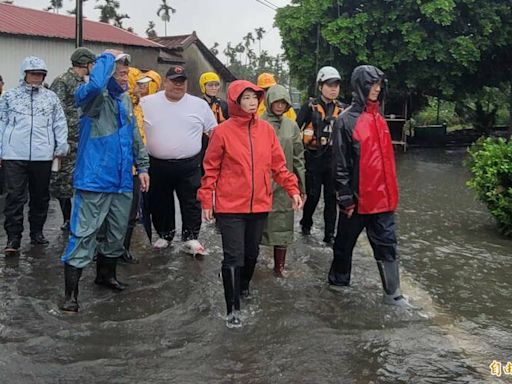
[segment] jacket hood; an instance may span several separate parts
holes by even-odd
[[[162,80],[160,75],[156,72],[152,70],[149,71],[144,73],[144,76],[150,77],[153,80],[149,83],[148,94],[150,95],[155,93],[159,91],[161,86]]]
[[[243,111],[237,101],[242,94],[246,89],[250,89],[257,93],[259,97],[259,103],[261,103],[263,99],[264,91],[263,89],[250,82],[246,80],[236,80],[229,85],[227,93],[227,97],[228,109],[230,117],[240,117],[248,119],[252,118],[255,114],[251,114]]]
[[[370,89],[373,84],[380,81],[382,82],[381,88],[381,92],[378,99],[381,105],[385,97],[386,91],[386,81],[384,73],[379,69],[374,66],[368,65],[362,65],[355,68],[351,77],[351,85],[353,89],[353,98],[354,102],[362,106],[366,105]]]
[[[271,108],[271,104],[276,101],[281,100],[285,100],[288,105],[288,109],[284,112],[288,111],[292,104],[291,99],[289,93],[284,86],[277,84],[267,89],[265,97],[265,103],[267,115],[274,116]]]
[[[43,59],[40,58],[35,56],[29,56],[24,59],[20,67],[20,77],[19,79],[22,84],[25,80],[25,72],[27,71],[31,71],[38,70],[48,72],[47,66],[46,65]]]

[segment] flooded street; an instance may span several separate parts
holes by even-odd
[[[119,265],[118,278],[131,286],[118,294],[94,285],[94,265],[85,269],[80,284],[80,312],[76,315],[61,314],[57,306],[63,296],[63,272],[59,259],[67,238],[60,230],[61,220],[58,204],[52,201],[45,233],[51,243],[48,247],[31,247],[25,233],[20,257],[0,258],[0,383],[252,383],[479,383],[512,382],[512,376],[493,377],[488,366],[494,360],[505,363],[512,359],[512,283],[508,273],[512,270],[512,241],[499,235],[490,216],[464,184],[469,176],[463,165],[464,150],[414,150],[397,156],[401,199],[398,215],[399,248],[402,260],[402,290],[420,310],[406,311],[382,305],[379,273],[367,240],[362,235],[354,256],[352,286],[342,293],[328,290],[326,278],[333,250],[323,245],[318,213],[311,238],[299,236],[298,216],[296,221],[297,241],[287,261],[290,278],[279,280],[273,277],[270,248],[262,248],[252,287],[253,299],[242,303],[243,329],[229,331],[223,322],[225,308],[220,271],[221,244],[212,224],[205,224],[200,239],[211,253],[203,258],[194,258],[179,251],[181,243],[177,241],[172,249],[154,252],[139,225],[134,236],[133,252],[141,261],[137,265]],[[0,244],[6,243],[3,229]]]

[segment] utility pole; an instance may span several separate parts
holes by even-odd
[[[83,44],[83,0],[76,0],[76,13],[75,15],[76,19],[75,40],[75,47],[77,48],[82,46]]]

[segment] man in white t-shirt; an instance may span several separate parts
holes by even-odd
[[[203,133],[208,134],[217,124],[213,113],[205,101],[187,93],[187,75],[183,66],[174,65],[168,70],[164,83],[164,90],[141,99],[140,104],[143,110],[147,147],[150,157],[150,170],[151,184],[149,192],[150,206],[153,224],[160,238],[154,244],[155,248],[167,248],[174,237],[176,227],[175,218],[174,192],[176,192],[180,205],[182,220],[182,241],[197,240],[201,224],[201,207],[196,198],[196,192],[200,185],[201,171],[200,165],[201,153],[201,141]]]

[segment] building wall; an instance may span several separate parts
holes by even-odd
[[[72,40],[29,37],[25,37],[5,34],[0,34],[0,54],[2,58],[0,62],[0,73],[3,77],[5,84],[5,90],[17,86],[19,79],[19,70],[21,63],[25,57],[33,55],[44,59],[48,67],[47,83],[51,84],[54,78],[65,71],[70,65],[70,57],[75,48]],[[85,46],[98,54],[109,48],[114,48],[121,49],[128,53],[132,56],[133,65],[139,67],[156,68],[159,52],[159,48],[124,46],[114,44],[110,45],[86,42]]]
[[[186,69],[189,74],[188,89],[189,93],[193,94],[197,96],[201,96],[201,93],[199,85],[199,78],[202,73],[210,71],[216,72],[214,68],[205,58],[202,53],[196,45],[197,44],[191,44],[188,48],[184,50],[183,54],[186,64]],[[226,86],[226,81],[221,78],[221,96],[225,98]]]

